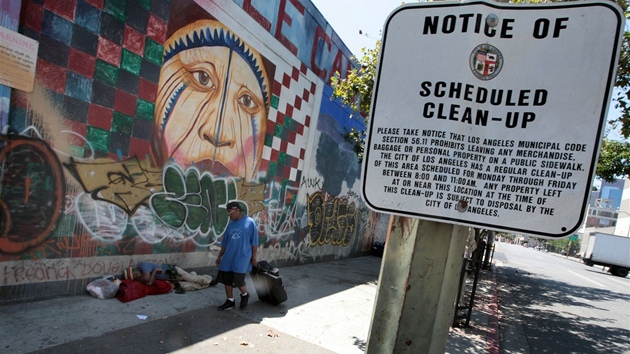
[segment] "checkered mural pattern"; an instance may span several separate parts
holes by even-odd
[[[55,107],[59,107],[62,115],[70,129],[85,137],[85,141],[73,141],[77,155],[91,156],[92,152],[86,149],[86,141],[90,143],[97,157],[110,157],[117,160],[133,155],[143,159],[148,155],[150,135],[170,5],[169,0],[72,0],[54,1],[32,0],[24,2],[22,12],[24,16],[20,32],[38,41],[39,45],[36,79],[46,90]],[[17,98],[12,104],[10,122],[13,129],[20,130],[19,124],[29,125],[24,100]]]
[[[261,169],[267,171],[267,179],[283,185],[298,186],[300,180],[304,162],[306,147],[313,109],[316,87],[315,83],[317,78],[303,63],[299,68],[293,67],[285,71],[281,67],[277,67],[272,92],[271,108],[268,121],[265,145],[263,149],[263,165]]]

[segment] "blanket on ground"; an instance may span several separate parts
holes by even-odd
[[[209,287],[212,280],[212,276],[208,275],[198,275],[194,271],[189,273],[178,266],[174,266],[179,276],[178,279],[182,289],[186,291],[203,289]]]
[[[131,301],[150,295],[156,295],[168,293],[173,290],[173,286],[170,282],[162,280],[155,280],[152,285],[146,285],[134,280],[126,279],[127,280],[122,280],[119,286],[119,290],[115,297],[120,301],[124,303]]]

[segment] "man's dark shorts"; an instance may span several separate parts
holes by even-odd
[[[217,276],[217,281],[226,285],[230,285],[234,287],[242,287],[246,286],[245,279],[245,273],[225,272],[219,270]]]

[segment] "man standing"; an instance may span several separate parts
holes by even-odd
[[[221,242],[221,249],[216,261],[216,263],[219,267],[217,281],[224,284],[227,298],[226,302],[217,308],[220,310],[230,310],[235,308],[235,303],[233,295],[233,288],[238,287],[241,293],[240,309],[244,309],[248,305],[249,295],[246,288],[245,277],[246,273],[251,271],[253,266],[257,264],[256,256],[258,248],[258,232],[256,223],[252,218],[245,214],[239,203],[235,202],[231,202],[227,204],[227,211],[230,221],[226,229]]]

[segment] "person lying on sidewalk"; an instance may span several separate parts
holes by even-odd
[[[176,274],[173,275],[172,265],[164,264],[160,265],[143,261],[138,263],[138,267],[130,267],[124,270],[124,279],[132,279],[146,285],[152,285],[156,279],[161,280],[170,280],[172,273],[174,278]]]
[[[124,303],[142,298],[148,295],[156,295],[169,293],[175,288],[175,284],[168,280],[168,276],[162,267],[153,268],[142,265],[143,272],[138,268],[130,267],[124,270],[123,275],[124,279],[120,282],[119,290],[115,297],[120,301]],[[162,278],[165,274],[167,279],[156,279],[158,275]]]
[[[148,262],[140,262],[136,268],[130,267],[124,271],[124,279],[131,279],[136,280],[145,285],[152,285],[155,280],[166,280],[172,282],[177,293],[183,293],[189,290],[197,290],[205,288],[211,285],[214,280],[211,275],[199,275],[195,272],[188,272],[176,265],[165,264],[159,265]]]

